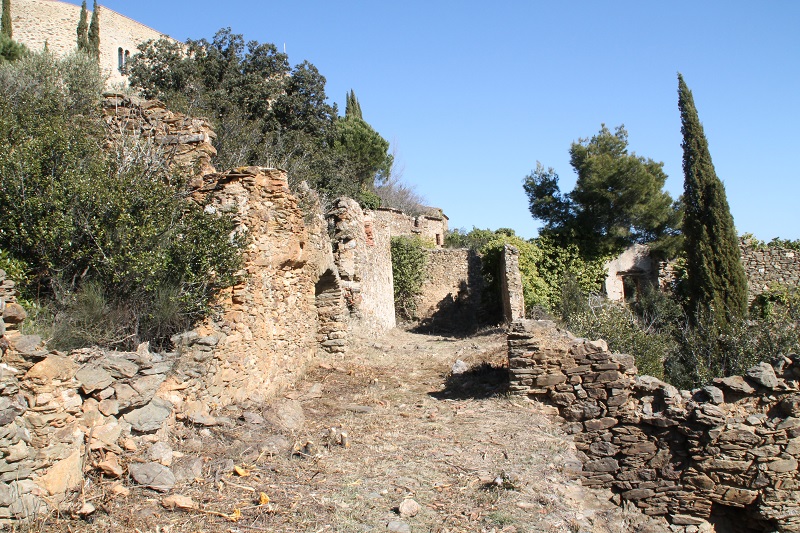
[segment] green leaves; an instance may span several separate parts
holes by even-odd
[[[402,236],[392,238],[390,244],[394,290],[395,307],[396,311],[402,318],[411,319],[415,318],[416,308],[415,297],[421,293],[421,289],[427,257],[424,250],[425,246],[420,237],[410,237]]]
[[[95,307],[122,310],[119,316],[130,322],[123,329],[134,332],[121,336],[130,342],[171,335],[171,328],[203,317],[216,290],[231,285],[240,263],[239,249],[244,245],[229,217],[206,214],[201,207],[187,200],[183,177],[170,175],[156,147],[131,143],[116,146],[117,154],[102,151],[103,133],[96,104],[102,84],[96,69],[85,68],[81,77],[75,70],[95,61],[81,55],[59,61],[46,54],[35,54],[16,63],[0,67],[0,203],[5,209],[0,221],[0,248],[17,261],[24,261],[30,270],[30,293],[56,295],[68,312]],[[172,302],[179,304],[170,320],[163,319]],[[63,297],[80,293],[87,298]],[[62,294],[51,293],[56,285]]]
[[[603,124],[600,132],[590,139],[581,139],[570,147],[571,164],[578,176],[575,187],[569,194],[561,194],[558,185],[558,176],[552,168],[545,170],[541,164],[525,179],[524,186],[532,215],[546,224],[542,233],[558,239],[561,244],[576,243],[584,255],[592,257],[620,252],[633,243],[653,243],[669,254],[674,253],[674,242],[680,222],[680,211],[667,192],[662,190],[667,177],[662,168],[663,164],[628,152],[628,133],[621,125],[613,133]]]

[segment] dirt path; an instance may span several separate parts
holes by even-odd
[[[417,335],[396,329],[379,340],[362,340],[346,358],[313,368],[300,385],[270,406],[250,411],[228,408],[219,413],[219,425],[202,429],[178,424],[168,444],[175,453],[171,467],[179,481],[172,493],[191,498],[197,509],[167,510],[161,503],[165,495],[133,486],[129,495],[114,495],[112,482],[96,479],[84,496],[98,508],[89,522],[51,519],[40,528],[50,531],[230,532],[266,531],[285,532],[541,532],[599,532],[662,531],[636,511],[625,511],[609,501],[610,493],[583,488],[573,477],[580,465],[570,438],[562,433],[550,407],[504,393],[505,334],[496,331],[466,339]],[[452,366],[458,358],[471,367],[466,373],[448,377]]]

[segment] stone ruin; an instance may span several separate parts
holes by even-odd
[[[583,484],[614,489],[621,501],[639,508],[646,514],[667,517],[673,531],[695,531],[709,522],[724,525],[724,531],[800,531],[800,476],[797,469],[800,456],[800,356],[793,355],[748,369],[746,375],[715,379],[713,384],[693,391],[682,391],[651,376],[638,376],[632,355],[610,353],[605,342],[574,338],[548,321],[515,321],[508,338],[508,356],[512,391],[555,404],[583,457]]]

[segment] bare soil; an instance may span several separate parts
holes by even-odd
[[[178,421],[166,442],[176,453],[171,468],[182,479],[167,495],[136,486],[130,478],[121,480],[131,493],[118,495],[120,481],[94,476],[71,504],[74,512],[89,502],[96,510],[83,519],[73,512],[55,513],[28,527],[38,531],[133,531],[147,533],[272,531],[277,532],[600,532],[662,531],[667,528],[632,509],[623,509],[611,502],[611,492],[584,488],[575,477],[581,465],[570,437],[563,433],[554,408],[506,392],[506,333],[495,330],[467,338],[420,335],[397,329],[378,339],[360,339],[348,355],[315,366],[296,387],[268,406],[220,409],[215,427],[197,427]],[[163,507],[163,498],[175,494],[192,499],[188,509]],[[450,370],[457,359],[470,367],[466,373],[453,375]],[[420,507],[414,517],[400,511],[413,506],[411,499]],[[125,462],[139,460],[134,452]]]

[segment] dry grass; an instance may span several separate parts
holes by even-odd
[[[363,341],[348,357],[316,367],[287,397],[301,404],[306,423],[292,431],[280,425],[280,407],[263,406],[264,423],[249,424],[240,418],[241,412],[234,408],[216,414],[229,417],[233,423],[204,429],[178,425],[168,443],[184,456],[175,461],[174,469],[200,458],[200,475],[177,485],[173,493],[191,497],[200,505],[197,510],[166,510],[160,503],[164,495],[135,486],[129,496],[113,496],[113,481],[93,478],[73,505],[79,508],[85,498],[99,509],[88,520],[50,515],[45,523],[29,526],[42,531],[137,531],[143,533],[215,532],[344,532],[385,531],[388,522],[401,519],[415,531],[446,532],[634,531],[644,519],[636,513],[626,513],[607,501],[610,494],[583,489],[572,477],[579,464],[572,443],[542,405],[505,393],[505,335],[496,332],[465,339],[424,336],[396,330],[379,340]],[[395,510],[405,498],[414,498],[422,508],[416,517],[400,518]],[[347,431],[350,447],[326,443],[331,427]],[[468,373],[451,377],[448,370],[457,358],[472,365]],[[248,476],[236,476],[233,466],[244,468]],[[261,492],[269,496],[269,504],[258,503]]]

